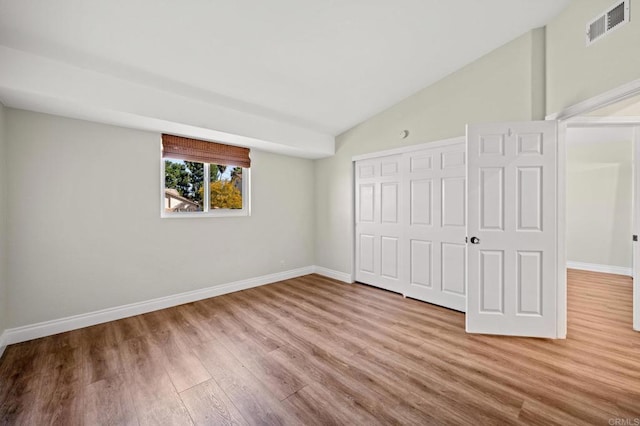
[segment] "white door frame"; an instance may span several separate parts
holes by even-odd
[[[633,142],[633,194],[634,198],[633,205],[633,218],[632,225],[634,235],[640,235],[640,120],[638,126],[634,127]],[[634,243],[632,252],[633,260],[632,264],[633,284],[633,329],[640,332],[640,262],[637,261],[640,257],[638,250],[640,250],[638,243]]]
[[[352,156],[352,162],[368,159],[405,153],[417,151],[425,149],[436,148],[461,143],[465,143],[466,139],[464,135],[457,137],[439,140],[431,142],[409,145],[403,147],[379,151]]]
[[[609,121],[609,125],[637,125],[636,117],[613,118],[597,117],[589,118],[577,117],[590,112],[640,94],[640,79],[638,79],[571,106],[561,111],[548,115],[546,120],[559,120],[558,133],[558,205],[558,271],[557,318],[557,338],[566,338],[567,330],[567,296],[566,273],[566,132],[568,127],[602,126]],[[640,283],[638,279],[634,283],[634,329],[640,330]]]

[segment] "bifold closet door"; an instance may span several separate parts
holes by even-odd
[[[403,156],[396,155],[359,161],[355,163],[356,233],[356,281],[369,284],[403,294],[402,247],[401,239],[402,231],[401,221],[402,215],[401,160]]]
[[[466,300],[466,147],[464,138],[438,143],[401,154],[360,160],[355,163],[356,213],[356,280],[400,293],[406,296],[458,310],[464,311]]]
[[[404,154],[404,194],[402,198],[406,204],[403,239],[406,256],[406,296],[465,312],[466,296],[466,188],[466,151],[465,142],[462,138],[459,142],[445,144],[429,149]]]

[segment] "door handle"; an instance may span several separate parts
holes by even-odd
[[[471,237],[470,242],[473,244],[479,244],[480,242],[479,238],[475,237]]]

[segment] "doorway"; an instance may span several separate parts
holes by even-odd
[[[569,338],[575,326],[588,326],[594,319],[600,324],[626,324],[629,330],[632,324],[633,228],[634,207],[633,162],[634,126],[581,127],[568,127],[566,134],[566,239],[568,291],[568,312]],[[593,317],[584,315],[584,308],[587,304],[593,311]]]
[[[633,127],[624,127],[572,127],[567,130],[566,139],[567,161],[567,191],[566,202],[567,220],[566,233],[567,255],[567,268],[632,276],[633,194]]]
[[[561,137],[564,141],[566,150],[566,239],[567,267],[576,270],[607,273],[626,276],[627,285],[632,278],[633,293],[629,301],[632,305],[632,322],[634,330],[640,331],[640,248],[636,239],[640,229],[640,95],[627,97],[599,108],[582,108],[583,115],[566,120],[561,128]]]

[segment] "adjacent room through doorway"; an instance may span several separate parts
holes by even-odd
[[[566,241],[568,280],[576,284],[568,288],[568,322],[590,320],[579,316],[577,306],[589,299],[591,304],[596,299],[597,312],[592,315],[602,324],[618,323],[628,329],[633,329],[633,278],[637,273],[637,255],[634,245],[637,240],[638,188],[634,183],[638,160],[637,149],[640,120],[640,97],[636,96],[613,104],[571,120],[566,132]]]

